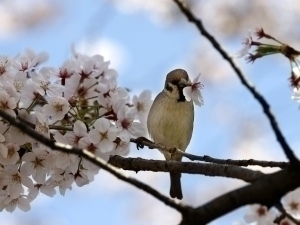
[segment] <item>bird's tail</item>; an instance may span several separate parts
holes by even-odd
[[[170,190],[170,195],[172,198],[176,198],[181,199],[183,198],[181,187],[181,181],[180,183],[181,173],[170,173],[170,179],[171,183]]]

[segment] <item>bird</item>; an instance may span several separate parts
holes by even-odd
[[[183,93],[183,88],[191,84],[188,74],[184,69],[176,69],[169,72],[166,77],[164,88],[155,98],[149,112],[147,119],[147,127],[150,138],[156,143],[161,144],[169,148],[178,148],[183,151],[185,151],[189,144],[193,133],[194,115],[194,106],[193,101],[186,101],[185,97]],[[170,172],[170,196],[173,198],[181,199],[183,198],[180,179],[182,174],[175,172]],[[176,161],[181,161],[182,156],[174,154],[172,156],[170,152],[161,151],[167,161],[171,160]]]

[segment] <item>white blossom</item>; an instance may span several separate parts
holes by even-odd
[[[31,188],[33,187],[33,183],[31,179],[27,176],[22,173],[24,172],[19,172],[17,168],[17,166],[15,166],[6,171],[7,192],[9,193],[10,197],[15,198],[19,197],[22,192],[23,194],[24,189],[23,185],[29,188]]]
[[[112,126],[112,125],[109,120],[108,120],[104,118],[100,118],[94,123],[95,128],[89,132],[89,138],[92,143],[96,145],[97,145],[101,152],[103,152],[103,153],[112,151],[114,147],[113,140],[114,142],[118,134],[118,131],[116,127]]]
[[[244,218],[247,223],[252,223],[256,222],[257,225],[271,225],[275,224],[273,222],[276,216],[275,212],[272,210],[268,210],[267,207],[256,204],[251,206],[250,206],[248,211]]]
[[[15,117],[16,115],[14,111],[17,105],[16,103],[16,99],[12,97],[5,91],[0,91],[0,109],[9,114]]]
[[[86,137],[88,136],[87,129],[86,125],[82,122],[82,121],[78,120],[74,123],[73,132],[67,132],[65,135],[66,138],[69,144],[73,146],[78,146],[78,144],[81,138]]]
[[[252,43],[252,41],[251,30],[248,31],[248,36],[245,38],[244,39],[242,43],[243,45],[242,49],[240,49],[237,53],[233,55],[233,57],[238,58],[245,57],[243,56],[247,55],[251,47]]]
[[[61,97],[51,97],[46,105],[43,106],[42,111],[43,113],[49,116],[51,116],[51,120],[52,122],[56,122],[58,120],[62,120],[67,112],[69,111],[70,107],[68,102],[65,98]]]
[[[25,212],[29,211],[31,209],[30,204],[30,200],[24,196],[13,197],[11,196],[4,201],[4,208],[5,208],[7,212],[13,212],[16,208],[17,207],[21,210]]]
[[[134,107],[137,113],[136,116],[141,122],[141,123],[146,124],[148,113],[152,104],[153,101],[151,99],[151,91],[149,90],[145,90],[141,92],[139,96],[134,95],[132,100],[133,102]]]
[[[299,218],[300,216],[300,188],[297,188],[297,189],[293,191],[288,193],[282,198],[283,206],[288,213],[297,218]]]
[[[119,134],[120,139],[126,142],[129,142],[131,136],[136,136],[134,137],[143,136],[144,132],[144,129],[139,122],[134,122],[135,112],[134,110],[130,110],[126,109],[123,107],[118,112],[117,116],[118,120],[117,119],[116,125],[120,131]]]
[[[4,152],[5,148],[2,149],[0,156],[0,164],[5,165],[10,165],[14,164],[18,162],[20,158],[19,157],[18,151],[20,148],[20,146],[12,143],[9,143],[4,146],[7,148],[7,152]]]
[[[55,76],[56,70],[52,68],[48,67],[44,67],[38,72],[40,73],[33,72],[31,76],[32,77],[32,81],[36,84],[37,88],[36,89],[41,96],[43,96],[46,94],[50,97],[61,96],[63,92],[66,88],[60,84],[59,83],[60,80]]]
[[[192,100],[196,105],[200,106],[204,104],[202,95],[200,90],[203,88],[203,85],[198,81],[200,77],[200,73],[193,81],[191,85],[192,86],[188,86],[183,89],[183,93],[187,101],[191,101]]]
[[[25,163],[21,166],[21,170],[23,173],[24,174],[28,176],[32,175],[33,178],[36,182],[41,183],[45,182],[47,170],[46,169],[46,159],[49,153],[45,151],[42,151],[38,153],[31,152],[25,153],[22,157],[22,159]]]

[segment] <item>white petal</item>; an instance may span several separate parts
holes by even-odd
[[[152,98],[151,97],[152,92],[149,90],[145,90],[141,92],[139,96],[139,100],[142,101],[146,101]]]
[[[25,163],[21,166],[21,170],[20,170],[22,174],[26,175],[24,176],[29,176],[33,174],[33,172],[34,168],[33,163],[27,162]]]
[[[54,196],[56,192],[55,189],[51,188],[47,186],[43,186],[40,188],[40,192],[41,192],[50,197],[53,197]]]
[[[8,151],[7,147],[2,144],[0,144],[0,151],[1,155],[5,158],[7,158],[8,152]]]
[[[117,136],[119,131],[118,130],[116,127],[110,127],[107,133],[107,137],[110,141],[114,141],[115,140]]]
[[[28,200],[20,197],[18,200],[19,201],[18,208],[23,211],[26,212],[30,210],[31,208]]]
[[[0,135],[0,142],[4,143],[3,142],[5,141],[5,137],[1,134]]]
[[[103,153],[112,151],[114,147],[114,143],[108,140],[109,139],[105,139],[103,140],[99,143],[98,148],[99,148],[102,153],[103,151]]]
[[[98,144],[100,141],[100,137],[101,139],[99,132],[96,130],[91,130],[88,135],[88,137],[91,143],[92,142],[94,144]]]
[[[187,87],[183,88],[183,95],[184,95],[186,100],[189,101],[191,101],[192,92],[192,88],[190,87]]]
[[[124,128],[119,134],[119,136],[122,141],[129,142],[130,140],[130,134],[128,130],[124,130]]]
[[[6,205],[5,208],[7,212],[12,212],[16,209],[17,205],[18,204],[10,204],[10,203]]]
[[[101,132],[105,132],[109,129],[110,125],[110,124],[109,120],[104,118],[102,118],[98,119],[95,123],[95,126],[96,130],[100,131]]]
[[[26,153],[22,156],[22,160],[26,162],[30,162],[35,160],[36,158],[36,154],[35,154],[32,152],[27,152],[29,153]]]
[[[25,186],[29,188],[33,188],[33,183],[32,179],[28,178],[30,177],[22,176],[21,179],[21,183]]]
[[[80,137],[83,137],[87,135],[87,128],[86,126],[82,121],[78,120],[74,123],[74,128],[73,130],[76,135]]]

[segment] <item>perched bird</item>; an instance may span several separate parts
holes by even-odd
[[[186,71],[182,69],[175,69],[167,74],[163,91],[157,95],[150,109],[147,120],[148,133],[155,143],[158,143],[170,148],[178,148],[183,151],[185,151],[192,137],[194,117],[194,108],[193,101],[186,101],[185,97],[183,94],[183,88],[191,84],[189,77]],[[170,197],[175,198],[182,199],[183,195],[182,194],[180,178],[181,174],[172,172],[170,175],[171,182],[170,191]],[[166,160],[170,160],[181,161],[182,156],[174,155],[172,158],[170,153],[164,152],[162,151]]]

